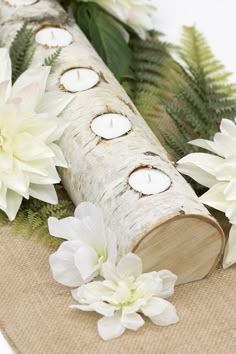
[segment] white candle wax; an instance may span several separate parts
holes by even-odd
[[[12,6],[20,7],[23,6],[29,6],[34,4],[39,1],[37,0],[7,0],[8,3]]]
[[[66,71],[60,78],[60,83],[67,91],[72,92],[84,91],[89,89],[95,86],[99,81],[99,75],[94,71],[90,69],[84,68],[77,68]]]
[[[129,183],[132,188],[137,191],[145,195],[150,195],[160,193],[166,190],[170,187],[171,183],[171,179],[164,173],[158,169],[145,167],[137,170],[132,173],[129,178]]]
[[[37,32],[35,38],[36,42],[43,45],[47,45],[49,47],[64,47],[69,45],[72,41],[72,35],[66,30],[61,28],[53,27],[46,27],[44,28],[43,28]]]
[[[131,123],[128,118],[120,114],[111,113],[107,113],[100,116],[99,116],[92,121],[91,128],[94,133],[99,136],[103,138],[108,140],[116,138],[124,135],[130,131],[132,126],[131,127]]]

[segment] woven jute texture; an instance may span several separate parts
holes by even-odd
[[[16,353],[27,354],[118,354],[161,353],[192,354],[236,354],[236,266],[225,271],[218,269],[202,281],[178,287],[171,301],[176,305],[181,321],[176,325],[164,328],[155,326],[148,320],[145,326],[136,333],[127,330],[121,338],[108,342],[102,342],[97,333],[96,322],[100,315],[90,313],[86,313],[70,309],[69,305],[73,303],[69,289],[58,284],[52,278],[48,262],[48,257],[52,251],[30,240],[25,240],[19,236],[12,236],[9,227],[0,228],[0,243],[1,247],[0,268],[0,281],[1,285],[0,300],[0,309],[1,329]]]

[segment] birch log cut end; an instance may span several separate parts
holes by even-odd
[[[216,254],[220,255],[222,248],[222,241],[219,235],[220,229],[213,223],[209,223],[209,221],[193,215],[176,217],[157,227],[142,239],[134,248],[134,252],[142,258],[145,272],[153,271],[159,269],[167,269],[171,270],[178,275],[177,285],[204,278],[217,263],[217,259]]]
[[[118,251],[120,257],[129,252],[133,251],[140,255],[144,264],[144,271],[159,270],[165,268],[177,274],[179,284],[203,278],[219,262],[224,246],[224,235],[219,225],[200,202],[192,189],[174,167],[166,152],[140,115],[123,89],[99,57],[73,20],[68,17],[57,1],[41,0],[34,5],[22,8],[11,7],[0,0],[0,12],[1,44],[8,46],[25,20],[37,30],[46,23],[58,24],[72,35],[72,43],[64,47],[49,81],[48,90],[56,92],[61,90],[60,77],[67,71],[74,68],[88,68],[99,74],[100,80],[94,87],[75,93],[75,98],[63,113],[61,117],[70,123],[60,143],[61,148],[68,162],[69,168],[60,171],[64,186],[75,205],[86,199],[103,208],[105,223],[117,237]],[[145,195],[129,185],[129,178],[133,172],[143,168],[151,168],[162,172],[170,182],[167,188],[162,188],[159,193]],[[110,139],[104,139],[91,129],[91,125],[95,118],[103,115],[108,117],[110,113],[121,115],[127,118],[131,125],[126,134]],[[32,65],[41,65],[45,59],[54,50],[38,44]]]

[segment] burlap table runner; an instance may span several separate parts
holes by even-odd
[[[176,305],[180,319],[179,324],[163,328],[155,326],[147,320],[147,324],[136,333],[127,330],[121,338],[108,342],[104,342],[99,338],[96,327],[96,321],[100,316],[92,313],[85,313],[70,309],[69,305],[74,302],[68,289],[56,283],[52,278],[48,262],[48,257],[52,251],[30,240],[25,240],[19,236],[12,236],[10,227],[1,227],[0,232],[1,247],[0,268],[1,297],[0,307],[1,329],[16,353],[29,354],[79,354],[120,353],[137,354],[142,353],[209,354],[236,354],[236,266],[225,271],[218,269],[204,280],[178,287],[171,301]]]

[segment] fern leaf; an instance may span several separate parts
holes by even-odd
[[[58,49],[54,51],[51,55],[47,56],[44,60],[43,66],[51,66],[52,69],[55,66],[56,62],[58,59],[61,53],[62,48],[58,48]]]
[[[33,40],[35,31],[31,28],[28,28],[25,22],[17,33],[11,45],[10,50],[10,55],[12,66],[12,78],[13,84],[19,76],[28,68],[32,60],[35,50],[34,42]]]
[[[58,194],[59,198],[59,202],[57,205],[53,205],[31,198],[28,200],[24,200],[15,220],[10,223],[4,213],[0,211],[0,226],[9,223],[12,228],[13,235],[20,235],[27,240],[32,239],[36,242],[49,247],[55,247],[60,245],[63,240],[59,238],[54,237],[49,234],[48,227],[48,218],[51,216],[61,219],[72,215],[74,210],[74,206],[61,186],[56,187]]]
[[[228,81],[230,73],[226,72],[223,65],[215,58],[202,34],[198,32],[195,27],[184,27],[181,45],[178,51],[180,58],[184,64],[179,67],[179,74],[175,80],[172,80],[172,91],[173,93],[171,103],[166,100],[163,103],[168,113],[172,118],[179,133],[179,139],[182,140],[181,146],[186,145],[186,148],[176,149],[177,138],[173,147],[173,135],[168,141],[166,146],[172,150],[178,151],[176,158],[179,159],[185,154],[192,152],[194,148],[188,144],[186,139],[190,140],[199,137],[207,139],[211,139],[218,127],[222,118],[228,118],[232,119],[236,114],[236,86]]]
[[[167,76],[171,72],[174,62],[169,54],[169,50],[171,47],[168,43],[160,41],[155,33],[155,37],[144,41],[135,36],[131,37],[130,45],[132,49],[133,55],[135,75],[135,80],[122,82],[124,87],[134,102],[137,108],[143,116],[151,128],[157,133],[158,121],[159,113],[163,111],[161,100],[168,96],[168,80]]]

